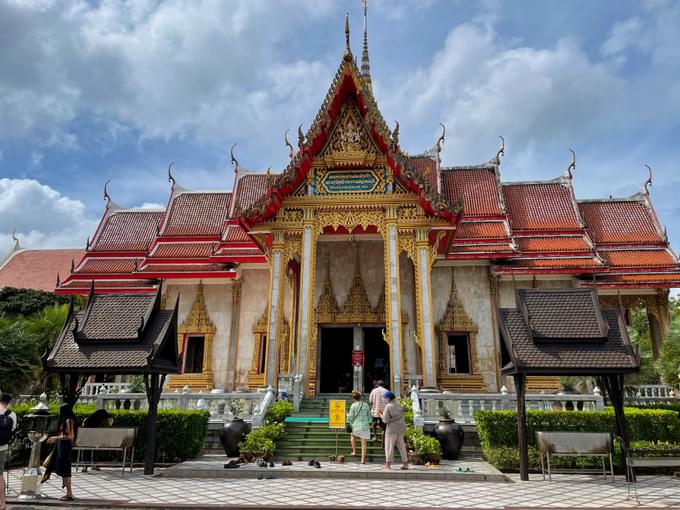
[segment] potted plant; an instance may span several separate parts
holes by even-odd
[[[234,457],[239,456],[239,444],[243,439],[247,431],[248,424],[238,416],[243,410],[243,403],[241,399],[229,399],[226,403],[227,408],[232,416],[231,420],[225,421],[224,425],[220,433],[220,441],[228,457]]]
[[[425,461],[426,460],[431,463],[438,464],[441,460],[441,445],[437,439],[426,435],[422,433],[413,436],[414,445],[413,443],[414,453],[419,456],[421,461]]]
[[[262,458],[266,460],[273,455],[276,447],[272,436],[277,437],[277,431],[262,427],[247,434],[244,440],[239,443],[239,448],[242,453],[243,459],[249,461],[255,458]]]
[[[416,465],[420,465],[423,463],[420,455],[415,452],[415,445],[417,436],[424,434],[421,431],[413,427],[409,427],[405,435],[405,438],[408,450],[408,459],[410,464]]]
[[[464,432],[462,426],[456,422],[451,416],[448,408],[442,407],[440,410],[441,417],[435,430],[437,439],[440,443],[442,448],[442,455],[444,459],[453,460],[457,459],[464,443]]]

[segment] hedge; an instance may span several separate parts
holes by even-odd
[[[585,411],[573,412],[551,411],[527,411],[527,434],[530,468],[540,469],[540,461],[536,446],[535,431],[600,432],[612,432],[616,430],[613,408],[607,408],[603,411]],[[517,469],[519,464],[517,436],[517,411],[479,411],[475,413],[476,424],[482,450],[487,461],[500,469]],[[680,443],[680,420],[675,412],[666,410],[626,408],[625,413],[628,432],[630,441],[667,441],[673,443]],[[597,467],[602,465],[600,459],[591,457],[555,458],[556,467]],[[615,465],[622,467],[620,455],[615,455]]]
[[[159,410],[156,424],[157,436],[157,461],[168,462],[179,462],[197,456],[202,448],[208,425],[209,412],[205,411],[189,410]],[[135,459],[140,460],[144,458],[146,445],[147,417],[147,410],[108,410],[109,414],[113,417],[113,427],[137,427],[137,435],[135,443]],[[27,435],[31,421],[24,416],[30,413],[31,404],[19,404],[11,408],[17,414],[18,424],[14,445],[18,456],[23,457],[30,446]],[[96,410],[95,406],[87,405],[76,405],[74,411],[79,423]],[[58,414],[58,404],[50,404],[50,413]],[[55,420],[52,425],[57,425]]]

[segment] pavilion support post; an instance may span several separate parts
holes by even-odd
[[[270,277],[269,306],[266,343],[265,385],[277,388],[278,382],[278,352],[280,343],[279,336],[283,314],[283,289],[285,281],[285,263],[284,259],[286,234],[281,231],[274,231],[273,236],[273,241],[270,259],[271,272]]]
[[[390,365],[391,377],[390,388],[397,397],[401,397],[402,385],[401,377],[403,361],[401,358],[402,330],[400,292],[399,256],[399,236],[397,222],[397,206],[387,206],[385,213],[384,254],[385,276],[386,330],[384,338],[388,342],[390,351]]]
[[[309,380],[309,360],[312,356],[316,356],[316,352],[312,352],[312,346],[313,328],[315,328],[313,313],[314,309],[315,265],[316,253],[316,240],[317,234],[314,209],[306,206],[303,211],[302,251],[301,255],[298,318],[296,325],[298,331],[297,338],[297,353],[296,372],[302,376],[302,384],[305,394],[309,395],[313,394],[314,381]]]
[[[518,437],[519,464],[520,472],[520,479],[523,481],[529,481],[529,474],[528,476],[529,467],[527,435],[526,410],[525,402],[526,392],[526,375],[522,373],[520,374],[513,374],[517,398]]]
[[[624,378],[622,374],[614,374],[612,375],[607,375],[602,378],[602,382],[608,395],[614,411],[617,433],[621,439],[624,466],[630,447],[625,418],[624,407]],[[627,481],[630,481],[627,468],[625,471]]]
[[[148,404],[147,433],[146,448],[144,466],[144,475],[153,475],[157,446],[156,435],[157,415],[158,405],[161,395],[163,386],[165,382],[166,374],[151,373],[144,375],[144,381]]]
[[[60,373],[60,392],[64,403],[74,406],[82,393],[83,389],[89,378],[89,375],[80,374],[75,372],[73,373]]]
[[[429,230],[424,228],[416,228],[415,233],[415,256],[414,263],[416,286],[416,309],[418,336],[422,350],[422,364],[423,386],[428,387],[437,387],[438,381],[438,364],[436,340],[434,329],[432,298],[432,290],[431,269],[434,258],[436,254],[432,252],[429,242]]]

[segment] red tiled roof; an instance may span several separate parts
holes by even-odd
[[[159,243],[151,254],[151,258],[191,258],[208,257],[212,255],[214,243],[188,243]]]
[[[226,271],[229,269],[222,264],[215,263],[193,264],[155,264],[151,263],[143,266],[140,272],[149,273],[186,272],[215,272]]]
[[[463,200],[463,214],[467,216],[502,215],[495,172],[491,169],[485,168],[476,169],[447,169],[441,172],[442,193],[451,204]]]
[[[94,242],[94,246],[90,249],[94,251],[144,251],[148,248],[155,237],[160,223],[165,213],[157,211],[134,210],[136,211],[115,211],[104,219],[104,223]]]
[[[46,249],[44,250],[21,250],[13,254],[0,268],[0,288],[8,287],[23,288],[46,291],[53,291],[55,287],[57,272],[63,277],[69,274],[72,259],[77,263],[84,254],[83,249]]]
[[[95,290],[110,288],[133,287],[148,287],[153,288],[155,283],[153,280],[135,279],[98,280],[95,279]],[[90,289],[92,284],[90,280],[69,280],[63,284],[60,288],[69,289]]]
[[[592,257],[571,257],[567,258],[549,257],[551,258],[519,259],[511,261],[507,264],[515,267],[538,268],[571,268],[586,267],[588,268],[602,266]]]
[[[80,274],[100,273],[107,274],[121,274],[132,273],[134,269],[135,258],[120,257],[112,258],[106,258],[92,257],[86,259],[84,263],[78,268],[77,273]]]
[[[436,160],[429,156],[415,156],[409,158],[410,166],[426,180],[430,185],[432,190],[436,190],[437,182],[437,164]]]
[[[236,202],[241,209],[249,208],[256,201],[265,194],[267,187],[267,174],[248,174],[240,177],[237,184],[236,197]]]
[[[676,262],[668,251],[663,248],[658,250],[599,250],[598,252],[609,265],[615,267],[625,267],[676,266]]]
[[[494,252],[512,252],[512,249],[510,245],[506,243],[501,243],[497,244],[454,244],[451,249],[451,253],[460,253],[473,252],[477,253]]]
[[[163,226],[163,236],[174,236],[219,235],[222,231],[224,222],[228,215],[231,197],[231,193],[221,192],[184,192],[177,195],[171,203],[167,218]]]
[[[455,233],[455,239],[476,239],[491,238],[506,239],[508,236],[503,221],[462,221],[458,226]]]
[[[585,223],[595,243],[610,243],[633,244],[655,243],[664,242],[655,227],[650,211],[642,202],[633,200],[627,201],[614,200],[610,201],[579,202],[579,207]]]
[[[235,257],[244,256],[259,256],[264,255],[260,249],[255,247],[256,248],[223,248],[215,255],[220,257],[225,256],[231,256]]]
[[[224,239],[225,242],[252,242],[252,240],[241,226],[237,225],[230,225],[227,229]]]
[[[575,211],[571,193],[567,186],[553,182],[547,183],[503,183],[502,188],[503,194],[508,213],[511,229],[516,230],[573,230],[581,228]]]
[[[603,277],[598,277],[597,281],[601,283],[602,281],[609,282],[641,283],[675,283],[680,282],[680,273],[674,272],[668,272],[664,273],[652,273],[607,275]]]
[[[514,239],[522,252],[564,252],[587,251],[591,251],[591,248],[582,236],[554,236],[546,237],[539,236],[535,237],[519,237]]]

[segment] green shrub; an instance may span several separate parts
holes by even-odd
[[[239,449],[242,453],[246,453],[256,457],[267,456],[273,455],[276,449],[275,441],[283,434],[283,425],[278,423],[272,423],[253,430],[247,434],[244,440],[239,443]]]
[[[540,469],[539,457],[536,449],[535,431],[602,432],[612,432],[616,430],[613,408],[607,408],[603,411],[563,412],[557,411],[527,411],[527,440],[529,447],[530,468]],[[476,424],[482,450],[486,459],[500,469],[518,469],[517,411],[505,411],[479,411],[475,413]],[[625,412],[628,433],[630,441],[657,441],[680,442],[680,420],[675,412],[666,410],[626,408]],[[560,457],[555,459],[555,467],[597,467],[601,465],[601,460],[594,457],[584,457],[566,458]],[[617,454],[615,457],[617,466],[623,465]]]
[[[287,417],[293,414],[294,406],[292,402],[285,400],[279,400],[279,401],[272,403],[268,408],[265,414],[265,421],[272,423],[282,423]]]
[[[403,410],[404,417],[407,427],[413,426],[414,414],[412,402],[409,396],[405,396],[400,399],[399,402]]]
[[[435,438],[424,434],[422,430],[417,429],[413,427],[408,427],[406,435],[406,440],[408,444],[408,448],[417,454],[423,456],[434,454],[441,454],[441,446],[438,440]]]
[[[182,410],[159,410],[156,424],[157,440],[157,460],[167,462],[179,462],[197,456],[201,450],[207,429],[209,415],[208,411]],[[137,460],[143,459],[146,447],[147,411],[137,410],[108,410],[112,417],[114,427],[137,427],[137,434],[135,445],[135,456]],[[26,436],[31,422],[26,416],[30,411],[32,404],[19,404],[11,408],[17,414],[18,424],[14,442],[14,447],[18,456],[22,457],[31,446]],[[74,411],[79,423],[96,410],[95,405],[76,405]],[[50,404],[50,413],[58,415],[59,404]],[[56,418],[52,423],[56,426]]]

